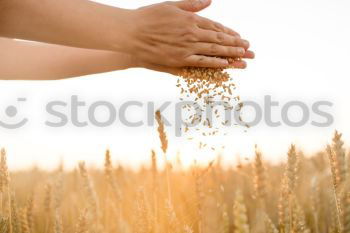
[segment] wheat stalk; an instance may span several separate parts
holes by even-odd
[[[176,212],[175,212],[173,204],[168,200],[166,202],[166,206],[168,221],[168,232],[173,233],[180,233],[181,227],[180,228],[180,223],[177,216]]]
[[[246,159],[239,168],[235,166],[227,166],[218,164],[207,179],[206,175],[212,166],[200,167],[196,162],[193,167],[180,166],[171,173],[172,201],[167,198],[167,184],[159,182],[166,175],[158,170],[157,155],[153,150],[151,156],[151,167],[147,164],[138,170],[121,165],[118,170],[113,167],[111,155],[107,150],[103,168],[97,168],[89,173],[84,162],[79,165],[79,169],[73,170],[46,171],[36,168],[31,170],[11,172],[11,182],[5,150],[0,153],[0,186],[3,196],[0,217],[0,233],[9,233],[11,225],[12,233],[120,233],[214,233],[240,233],[255,232],[278,233],[324,233],[350,233],[350,202],[349,181],[341,171],[343,164],[341,155],[345,154],[341,134],[337,132],[330,145],[321,153],[301,158],[294,145],[289,148],[287,163],[264,166],[266,164],[260,151],[256,148],[254,160]],[[124,196],[119,200],[110,196],[111,180],[122,177],[124,184],[117,187]],[[257,199],[264,199],[266,205],[263,211]],[[99,200],[105,199],[106,205],[98,206]],[[226,206],[233,206],[232,212],[228,212]],[[119,204],[123,206],[123,211],[115,207]],[[330,164],[328,168],[327,158],[323,155],[328,155]],[[43,186],[38,192],[34,187]],[[232,199],[235,190],[239,191]],[[142,186],[141,190],[134,188]],[[274,208],[277,201],[279,206]]]
[[[297,156],[296,149],[295,145],[292,144],[288,152],[288,158],[285,175],[287,183],[287,188],[288,192],[290,195],[293,194],[294,190],[296,186],[296,182],[298,178],[297,176],[298,166],[298,160]]]
[[[342,222],[342,233],[345,233],[350,232],[350,192],[346,192],[343,196],[343,200],[342,204],[343,204]]]
[[[293,198],[293,209],[294,209],[292,218],[293,224],[292,223],[293,228],[293,232],[308,233],[310,233],[310,231],[308,228],[306,223],[305,214],[303,210],[297,201],[297,199],[295,198]]]
[[[51,209],[52,205],[52,185],[48,183],[44,186],[44,193],[43,204],[43,208],[46,214],[45,217],[45,233],[47,233],[49,230],[50,226],[50,222],[51,218],[50,217],[52,213]]]
[[[88,201],[90,215],[91,213],[94,217],[94,219],[97,219],[98,215],[98,203],[96,194],[91,180],[86,169],[85,163],[84,162],[80,162],[79,165],[80,173],[82,178],[84,190]]]
[[[341,185],[345,182],[346,178],[346,166],[345,151],[344,146],[343,148],[344,143],[341,138],[342,138],[342,134],[341,134],[336,131],[335,130],[334,136],[332,140],[332,149],[334,152],[334,156],[336,157],[338,174],[339,184],[340,185]]]
[[[265,169],[262,158],[262,154],[261,154],[256,145],[255,152],[255,157],[253,169],[254,177],[254,182],[255,194],[261,203],[261,207],[264,209],[265,207],[264,202],[266,194],[266,178]]]
[[[225,205],[223,206],[222,219],[222,231],[221,229],[220,233],[229,233],[230,231],[230,221],[228,212],[227,207],[227,205]]]
[[[282,180],[281,190],[280,195],[278,201],[278,213],[279,227],[279,231],[283,233],[288,232],[287,227],[289,227],[288,218],[288,195],[287,180],[285,176],[284,176]]]
[[[233,212],[234,224],[234,233],[249,233],[249,229],[247,213],[247,209],[244,203],[244,199],[242,194],[239,190],[238,192],[237,190],[234,202]]]
[[[293,206],[294,192],[296,187],[296,183],[298,178],[297,174],[298,170],[298,159],[295,145],[292,144],[288,152],[288,157],[286,169],[285,171],[286,187],[288,194],[288,199],[289,221],[289,229],[293,229]]]
[[[334,152],[330,146],[327,146],[326,152],[327,151],[330,163],[331,172],[332,176],[333,186],[333,192],[336,208],[336,214],[337,218],[338,226],[340,230],[342,229],[341,220],[341,210],[339,200],[339,196],[338,196],[341,179],[339,173],[338,165],[338,161],[336,156]]]
[[[31,193],[28,199],[27,198],[26,209],[27,218],[28,226],[31,233],[33,231],[34,223],[34,217],[33,213],[34,209],[34,193]]]
[[[106,179],[112,190],[117,201],[118,204],[122,198],[121,196],[121,192],[116,181],[115,177],[113,173],[113,167],[111,159],[110,151],[108,149],[105,154],[105,165],[104,163],[105,173]],[[119,208],[121,207],[119,206],[118,206]]]
[[[312,205],[311,205],[313,217],[314,219],[314,224],[315,232],[318,233],[319,231],[319,215],[321,203],[320,192],[320,186],[317,178],[315,175],[311,181],[311,189],[313,192],[311,197],[311,201]]]
[[[158,194],[159,190],[158,183],[158,173],[157,162],[157,158],[156,154],[154,150],[152,150],[151,153],[151,163],[152,181],[153,200],[153,213],[154,219],[153,224],[153,228],[155,232],[156,233],[158,232]]]
[[[167,157],[166,154],[168,147],[168,142],[167,137],[165,131],[164,122],[163,122],[161,114],[159,110],[155,112],[155,117],[158,124],[158,129],[159,138],[161,142],[161,148],[163,152],[165,165],[166,174],[167,184],[168,199],[170,202],[172,201],[171,192],[170,175]]]
[[[3,148],[0,153],[1,153],[0,166],[0,174],[2,182],[2,186],[7,188],[7,197],[9,201],[8,202],[8,207],[9,211],[8,215],[9,227],[9,233],[13,233],[12,223],[11,204],[11,199],[10,178],[7,163],[6,150]]]
[[[9,229],[9,223],[7,218],[0,215],[0,232],[3,233],[7,233]]]
[[[185,225],[183,231],[183,233],[194,233],[193,229],[189,226],[187,225]]]
[[[21,233],[30,233],[30,230],[27,217],[27,209],[25,208],[21,208],[19,212],[20,214],[20,219]]]
[[[151,229],[150,219],[150,215],[146,199],[145,194],[144,188],[140,188],[139,192],[138,190],[137,200],[136,205],[137,203],[137,210],[136,223],[137,221],[136,228],[136,233],[149,233]]]
[[[78,221],[77,226],[76,224],[76,229],[75,233],[86,233],[90,232],[88,230],[87,211],[85,208],[85,210],[81,211]]]
[[[54,214],[54,219],[53,232],[56,233],[63,233],[63,231],[62,220],[58,209],[55,209]]]
[[[265,212],[265,223],[266,233],[279,233],[278,229],[276,227],[267,214]]]

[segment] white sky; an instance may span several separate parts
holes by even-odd
[[[334,103],[332,110],[335,122],[330,128],[316,128],[309,126],[298,128],[281,127],[277,128],[269,128],[263,125],[246,131],[236,128],[231,130],[229,136],[209,139],[227,146],[224,152],[226,162],[233,161],[238,153],[243,156],[252,156],[254,148],[257,143],[266,156],[275,160],[283,159],[290,143],[295,143],[308,153],[324,148],[336,128],[343,132],[345,141],[350,142],[350,129],[348,119],[350,119],[349,92],[348,80],[350,76],[349,66],[350,42],[349,24],[350,20],[350,2],[345,0],[296,0],[292,1],[270,0],[247,0],[243,1],[225,0],[213,0],[212,6],[200,14],[214,19],[234,29],[251,42],[252,48],[257,54],[256,60],[249,62],[248,70],[231,72],[236,81],[241,97],[245,99],[261,101],[265,95],[272,95],[273,99],[284,103],[291,100],[300,100],[310,104],[319,100],[328,100]],[[78,160],[87,160],[90,164],[102,165],[104,151],[107,147],[111,149],[114,158],[126,164],[135,165],[140,161],[149,160],[149,149],[158,148],[159,144],[155,128],[147,127],[132,129],[123,127],[119,124],[105,129],[98,129],[91,127],[80,129],[69,127],[53,130],[42,125],[47,117],[44,110],[45,102],[56,99],[68,100],[71,95],[75,94],[89,103],[102,99],[111,101],[117,105],[129,100],[154,101],[158,103],[168,100],[177,100],[179,93],[175,86],[176,79],[172,76],[140,69],[116,72],[65,81],[45,82],[20,82],[0,81],[0,120],[5,121],[4,110],[10,104],[15,104],[20,108],[18,118],[27,117],[31,121],[20,130],[8,130],[0,129],[0,145],[8,148],[10,168],[20,168],[34,164],[46,167],[53,167],[62,157],[69,166],[75,165]],[[192,144],[181,138],[173,138],[173,129],[168,129],[170,150],[169,155],[173,156],[177,150],[182,151],[184,159],[188,164],[194,157],[210,159],[214,156],[205,151],[196,151]],[[121,7],[133,8],[158,1],[102,0],[98,2]],[[139,119],[144,112],[135,108],[129,112],[131,119]],[[28,97],[27,103],[19,104],[15,101],[17,97]],[[166,116],[170,117],[170,110]]]

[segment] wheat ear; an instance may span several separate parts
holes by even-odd
[[[256,145],[255,150],[255,157],[253,169],[254,175],[254,185],[256,197],[258,198],[260,206],[263,210],[265,209],[265,205],[266,187],[266,174],[261,152],[258,149]]]
[[[168,142],[167,137],[165,131],[164,122],[163,122],[161,114],[159,110],[155,112],[155,117],[158,124],[158,129],[157,129],[161,143],[161,148],[163,152],[164,157],[166,174],[167,184],[168,199],[170,202],[172,201],[171,194],[170,175],[167,157],[166,154],[168,147]]]
[[[242,194],[239,190],[238,192],[237,190],[234,202],[233,212],[234,224],[235,230],[234,228],[234,233],[249,233],[249,229],[247,213],[247,209],[244,203],[244,199]]]

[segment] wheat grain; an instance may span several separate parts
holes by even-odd
[[[236,87],[233,80],[224,68],[207,68],[189,67],[183,69],[177,82],[177,87],[180,88],[182,97],[179,99],[182,101],[186,99],[197,103],[195,109],[195,113],[190,114],[187,120],[192,125],[196,125],[195,129],[203,131],[204,127],[199,127],[204,125],[207,129],[207,132],[202,132],[202,136],[213,136],[219,134],[219,130],[212,127],[214,121],[206,119],[203,123],[202,114],[198,114],[198,112],[202,113],[208,111],[213,112],[215,106],[217,102],[221,103],[225,110],[232,110],[233,106],[230,105],[232,101],[237,101],[238,110],[240,110],[242,104],[239,96],[234,96],[233,94]],[[231,65],[236,60],[241,60],[238,58],[226,58]],[[184,105],[183,108],[189,111],[191,109],[190,105]],[[188,124],[185,124],[184,132],[187,133],[189,130]],[[216,118],[220,118],[220,115],[216,109],[215,114]],[[227,68],[234,68],[232,66]],[[227,121],[223,124],[226,125]]]

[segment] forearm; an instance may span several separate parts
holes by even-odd
[[[62,46],[40,43],[26,42],[0,38],[0,51],[2,51],[0,57],[0,79],[13,80],[50,80],[61,79],[80,76],[130,68],[137,66],[136,61],[129,55],[125,54],[99,50],[84,49]]]
[[[128,21],[129,10],[121,9],[100,4],[84,0],[40,0],[0,0],[0,36],[5,37],[23,39],[71,46],[84,48],[122,51],[128,41],[127,35],[127,31],[130,27],[131,22]]]

